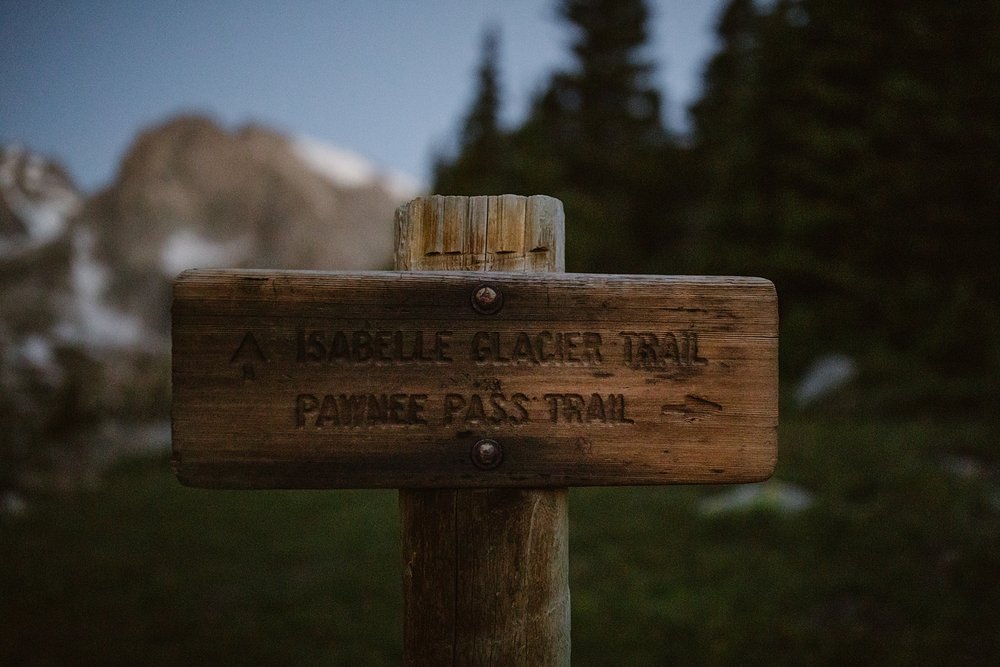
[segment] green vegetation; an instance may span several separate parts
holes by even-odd
[[[878,4],[861,0],[729,0],[717,20],[720,48],[706,67],[702,97],[691,107],[691,132],[682,138],[662,126],[659,94],[651,85],[652,66],[645,54],[649,12],[642,0],[561,0],[555,4],[571,35],[572,63],[537,92],[524,123],[507,129],[497,126],[501,101],[495,34],[486,43],[477,91],[455,155],[438,157],[435,190],[441,194],[544,193],[563,199],[566,209],[567,266],[570,271],[760,275],[775,282],[781,305],[782,373],[795,378],[819,355],[834,351],[852,355],[879,390],[895,397],[883,408],[899,415],[964,412],[976,415],[993,406],[1000,387],[1000,294],[997,269],[1000,151],[1000,11],[996,3],[922,1]]]
[[[960,478],[943,470],[954,455],[974,450],[994,458],[975,460],[995,466],[996,432],[977,425],[893,424],[813,420],[788,422],[781,430],[781,453],[777,477],[798,483],[816,493],[812,507],[788,516],[764,509],[704,517],[697,512],[697,500],[721,492],[711,487],[580,490],[573,498],[571,567],[574,599],[574,655],[578,664],[986,664],[1000,658],[1000,617],[993,608],[1000,597],[1000,512],[997,479]]]
[[[783,387],[819,355],[838,351],[856,358],[862,372],[849,388],[805,411],[783,404],[777,477],[813,494],[808,509],[784,513],[774,507],[706,514],[699,503],[726,489],[687,487],[573,490],[570,502],[574,664],[1000,664],[1000,423],[996,419],[1000,374],[1000,294],[997,270],[1000,152],[1000,10],[995,2],[872,3],[859,0],[730,0],[719,20],[720,49],[707,68],[704,95],[692,110],[692,134],[683,140],[663,128],[649,63],[642,57],[648,14],[641,0],[561,0],[558,13],[573,30],[573,67],[553,75],[519,128],[499,127],[498,34],[488,31],[476,95],[454,155],[438,158],[436,190],[444,194],[545,193],[565,201],[570,271],[754,274],[774,279],[780,296]],[[396,495],[390,492],[210,492],[180,488],[163,460],[138,460],[122,465],[97,489],[32,497],[25,515],[0,517],[0,664],[174,664],[179,663],[396,664],[400,656],[400,565]]]
[[[704,516],[698,501],[727,491],[728,487],[676,487],[573,490],[570,502],[574,664],[995,664],[1000,657],[1000,487],[996,425],[874,422],[819,416],[787,419],[782,427],[778,477],[814,492],[813,505],[797,514],[763,508]],[[0,664],[398,664],[400,656],[401,580],[396,499],[394,492],[223,492],[186,489],[175,482],[164,459],[138,459],[119,466],[100,489],[33,499],[26,516],[0,518]]]
[[[330,656],[343,665],[397,664],[401,645],[397,628],[401,607],[398,519],[394,492],[230,492],[187,489],[176,482],[165,459],[138,460],[119,466],[100,489],[32,500],[27,516],[0,519],[0,664],[328,664]]]

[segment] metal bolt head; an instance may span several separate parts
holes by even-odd
[[[481,439],[472,447],[472,462],[479,468],[485,470],[493,469],[500,465],[503,455],[502,449],[497,441],[490,439]]]
[[[498,312],[503,304],[503,296],[499,288],[491,285],[481,285],[473,291],[472,302],[473,308],[478,312],[482,314],[492,314]]]

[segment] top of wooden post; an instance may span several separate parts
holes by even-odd
[[[545,195],[524,196],[507,194],[483,196],[447,196],[437,195],[416,198],[397,210],[395,221],[395,266],[397,270],[425,271],[440,270],[531,272],[564,272],[564,213],[561,201]]]

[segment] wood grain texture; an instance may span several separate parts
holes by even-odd
[[[212,270],[187,272],[176,283],[173,313],[174,455],[180,479],[195,486],[317,488],[350,487],[408,488],[606,485],[753,481],[768,477],[775,463],[777,412],[777,323],[773,286],[759,279],[466,272],[403,272],[329,273]],[[470,450],[480,438],[494,438],[503,448],[503,463],[486,471],[473,465]],[[483,315],[472,308],[472,295],[481,284],[493,285],[504,297],[497,314]]]
[[[404,607],[404,665],[570,665],[570,596],[568,580],[568,496],[565,488],[550,489],[400,490]],[[400,209],[396,219],[396,269],[421,270],[446,268],[473,271],[494,270],[548,272],[563,271],[563,213],[560,201],[545,196],[441,197],[420,198]],[[437,237],[429,228],[442,228],[442,253],[415,250],[416,238]],[[436,219],[422,214],[429,209],[441,212]],[[486,318],[495,320],[503,310]],[[498,221],[505,226],[498,233]]]
[[[404,665],[568,665],[570,653],[570,597],[568,579],[568,506],[566,489],[479,489],[471,490],[400,490],[403,567],[404,609]]]
[[[472,271],[561,272],[565,269],[564,252],[557,250],[564,246],[564,215],[561,202],[557,199],[541,195],[527,197],[514,195],[462,197],[438,195],[418,198],[399,208],[396,214],[396,269],[419,271]]]
[[[756,278],[623,276],[563,274],[564,227],[561,203],[551,197],[420,197],[396,212],[396,272],[342,273],[255,271],[189,271],[175,281],[173,311],[173,463],[179,479],[188,485],[224,488],[400,488],[403,542],[406,664],[569,664],[569,595],[566,569],[566,486],[758,481],[772,474],[776,458],[777,398],[777,306],[772,283]],[[501,443],[503,461],[489,470],[475,465],[471,448],[484,436]],[[500,312],[485,315],[473,308],[472,295],[484,284],[503,294]]]

